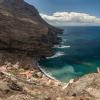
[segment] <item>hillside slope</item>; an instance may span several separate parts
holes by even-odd
[[[62,30],[54,27],[48,24],[40,17],[39,13],[36,9],[36,8],[30,5],[22,0],[0,0],[0,50],[16,51],[16,50],[20,51],[24,51],[31,52],[33,54],[40,56],[48,56],[52,55],[52,52],[51,47],[56,43],[58,43],[59,39],[57,38],[57,34],[60,33],[62,33]]]

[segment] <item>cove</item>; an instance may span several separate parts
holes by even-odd
[[[63,35],[61,36],[62,40],[62,41],[58,46],[54,46],[53,50],[55,51],[55,55],[54,55],[51,57],[47,57],[47,59],[41,60],[39,63],[44,70],[48,73],[49,73],[54,77],[59,80],[64,82],[68,82],[69,80],[74,78],[75,79],[80,77],[86,74],[96,72],[97,67],[100,67],[100,26],[66,26],[68,27],[63,27],[64,31]]]

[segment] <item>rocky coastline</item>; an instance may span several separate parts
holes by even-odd
[[[59,43],[59,39],[57,36],[57,35],[62,33],[63,31],[63,30],[52,26],[47,23],[40,17],[39,13],[36,9],[36,8],[28,4],[22,0],[1,0],[0,3],[0,50],[3,50],[11,52],[24,52],[28,54],[29,55],[34,55],[40,57],[50,56],[53,55],[53,52],[51,48],[55,44]]]
[[[40,71],[34,67],[34,69],[24,69],[23,67],[19,66],[19,63],[13,64],[9,63],[11,62],[6,62],[5,65],[1,66],[0,67],[0,100],[99,100],[100,98],[100,94],[99,96],[100,90],[100,85],[99,87],[100,79],[100,73],[94,73],[86,75],[76,80],[70,80],[69,83],[63,84],[60,82],[56,80],[51,80],[53,79],[49,78],[44,74]]]
[[[100,80],[100,73],[95,73],[83,76],[76,81],[74,80],[70,80],[68,84],[63,84],[59,81],[52,78],[43,72],[43,70],[38,66],[38,62],[40,58],[44,58],[53,55],[52,47],[56,44],[58,44],[61,39],[57,37],[58,34],[62,34],[63,30],[52,26],[47,23],[40,17],[39,13],[36,9],[36,8],[28,4],[23,0],[0,0],[0,100],[100,100],[100,84],[99,86]]]

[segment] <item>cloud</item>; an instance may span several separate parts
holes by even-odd
[[[95,17],[97,16],[92,16],[88,14],[84,13],[70,12],[55,12],[57,13],[53,13],[52,15],[41,14],[43,13],[40,14],[42,18],[50,24],[52,25],[59,26],[74,25],[91,25],[95,24],[96,25],[100,25],[100,18]]]

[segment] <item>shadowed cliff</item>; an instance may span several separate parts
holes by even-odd
[[[36,8],[30,5],[22,0],[0,0],[0,50],[6,50],[11,52],[20,51],[25,51],[29,53],[29,52],[38,56],[49,56],[53,54],[51,48],[53,45],[59,42],[59,40],[57,36],[58,33],[62,33],[62,30],[54,27],[45,22],[40,16],[38,10],[37,12]]]

